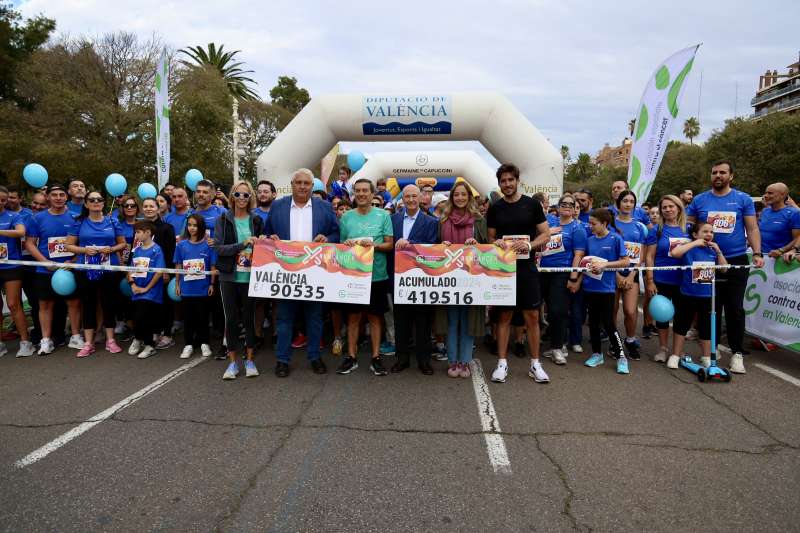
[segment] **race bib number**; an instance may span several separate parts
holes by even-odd
[[[625,241],[625,246],[627,255],[630,260],[630,264],[635,265],[640,263],[641,253],[642,244],[635,242]]]
[[[243,250],[236,255],[236,272],[250,272],[251,268],[252,250]]]
[[[148,257],[134,257],[132,263],[134,267],[142,270],[137,270],[132,273],[130,277],[137,278],[147,278],[147,273],[146,269],[149,268],[150,258]]]
[[[184,281],[189,281],[202,280],[205,278],[205,274],[201,273],[205,270],[205,261],[199,258],[197,259],[191,259],[183,260],[182,265],[182,269],[193,272],[194,273],[184,275]]]
[[[121,260],[123,265],[127,265],[130,258],[131,252],[131,245],[126,245],[126,246],[121,252]]]
[[[95,255],[97,255],[101,258],[98,264],[103,265],[110,265],[110,254],[103,253],[99,253]],[[84,260],[85,264],[89,264],[89,255],[84,253]],[[95,249],[99,249],[99,247],[93,246],[89,246],[86,248]]]
[[[563,233],[559,232],[554,234],[551,234],[550,239],[546,245],[542,253],[543,256],[547,256],[557,254],[565,251],[563,239]]]
[[[501,238],[506,242],[510,243],[523,242],[530,243],[530,235],[506,235]],[[518,260],[523,259],[530,259],[530,252],[528,251],[524,253],[517,253],[516,257]]]
[[[692,283],[703,284],[710,284],[714,279],[715,271],[714,267],[716,263],[705,261],[694,261],[692,264]]]
[[[8,259],[9,256],[8,247],[7,243],[0,243],[0,259]]]
[[[48,237],[48,254],[50,259],[63,258],[68,258],[73,257],[74,254],[66,250],[67,236],[61,236],[57,237]]]
[[[716,233],[728,234],[733,233],[737,219],[737,213],[732,211],[709,211],[707,218],[707,222],[711,224],[713,228],[713,232]]]
[[[589,268],[593,262],[607,263],[608,261],[603,258],[595,256],[585,256],[580,260],[579,266],[583,268]],[[596,274],[588,270],[584,272],[584,275],[596,280],[602,280],[603,272]]]
[[[681,245],[691,242],[690,239],[686,238],[678,237],[679,238],[669,237],[669,249],[668,256],[673,257],[672,253],[675,248]]]

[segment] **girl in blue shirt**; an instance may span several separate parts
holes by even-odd
[[[631,190],[625,190],[618,195],[616,202],[618,213],[614,222],[619,235],[623,238],[630,264],[638,267],[643,261],[643,252],[644,244],[648,231],[646,226],[634,218],[634,211],[637,201],[636,195]],[[617,290],[614,304],[613,317],[617,316],[619,300],[622,299],[624,322],[626,332],[625,347],[629,357],[634,360],[640,359],[640,344],[636,336],[636,329],[638,314],[638,302],[639,292],[638,271],[633,270],[616,273]]]
[[[603,272],[607,268],[623,268],[629,266],[629,260],[624,242],[618,233],[609,233],[609,226],[614,227],[614,221],[609,209],[601,208],[592,211],[589,222],[592,233],[587,240],[586,253],[580,265],[591,269],[579,275],[583,285],[585,299],[589,312],[589,324],[592,355],[585,363],[586,366],[595,367],[604,363],[601,344],[600,331],[601,323],[609,338],[611,355],[617,358],[617,373],[629,374],[627,358],[625,356],[622,340],[616,328],[613,311],[616,287],[614,272]]]
[[[676,308],[673,326],[673,352],[667,363],[668,368],[677,369],[684,346],[685,336],[696,315],[698,334],[702,350],[701,362],[706,367],[710,366],[711,293],[712,289],[711,281],[716,273],[714,269],[703,269],[703,266],[728,264],[718,245],[713,241],[714,233],[713,224],[706,222],[698,222],[690,229],[693,241],[676,247],[672,253],[673,257],[682,259],[682,264],[693,267],[682,271],[680,290],[681,295]]]
[[[184,308],[191,311],[184,315],[184,329],[185,345],[180,357],[185,359],[191,357],[195,347],[199,347],[203,357],[209,357],[212,353],[209,343],[209,332],[208,323],[211,297],[213,293],[213,275],[197,274],[177,274],[176,279],[176,291],[185,303]],[[176,268],[194,271],[213,271],[217,256],[206,240],[205,218],[196,212],[187,218],[186,228],[181,240],[176,247],[174,257]]]
[[[153,236],[156,230],[155,224],[147,219],[135,223],[135,239],[142,244],[133,251],[132,260],[132,266],[141,268],[141,272],[129,272],[128,278],[133,294],[132,299],[134,306],[134,321],[135,325],[134,340],[128,350],[128,355],[138,355],[138,359],[145,359],[155,354],[154,337],[160,318],[159,308],[163,302],[163,281],[167,274],[146,271],[150,268],[166,268],[166,263],[161,247],[153,241]]]
[[[677,246],[690,242],[690,238],[686,230],[686,217],[683,205],[679,198],[673,195],[665,195],[660,200],[658,206],[660,221],[648,234],[646,241],[646,249],[645,254],[647,266],[676,266],[682,264],[681,259],[673,256],[671,251]],[[662,271],[645,271],[646,293],[650,298],[658,294],[670,299],[676,308],[680,293],[681,270],[664,270]],[[666,362],[670,353],[668,345],[669,322],[655,322],[658,332],[660,349],[653,357],[654,362]]]

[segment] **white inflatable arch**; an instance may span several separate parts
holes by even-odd
[[[269,179],[275,184],[279,194],[289,194],[292,171],[302,167],[313,168],[338,141],[444,141],[479,140],[497,160],[516,164],[520,168],[523,193],[530,194],[541,191],[555,197],[561,193],[563,184],[563,161],[561,155],[539,131],[502,94],[490,92],[462,93],[382,95],[378,94],[340,94],[315,97],[290,123],[257,159],[257,179]]]
[[[463,177],[479,194],[486,196],[498,187],[494,171],[482,158],[472,151],[420,151],[416,152],[384,152],[372,154],[362,168],[352,176],[350,183],[362,178],[368,178],[374,181],[380,178],[399,177],[417,178],[426,177]]]

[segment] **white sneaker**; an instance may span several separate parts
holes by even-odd
[[[711,360],[710,356],[708,357],[702,356],[700,359],[701,365],[705,368],[709,368],[711,365]]]
[[[142,341],[138,340],[139,339],[134,339],[129,347],[128,352],[129,355],[137,355],[141,350],[143,345]]]
[[[505,383],[508,374],[508,370],[507,363],[505,359],[500,359],[496,368],[493,372],[491,377],[491,381],[498,383]]]
[[[669,358],[667,362],[667,368],[672,369],[678,369],[679,367],[680,357],[677,355],[673,354],[669,356]]]
[[[653,362],[663,363],[667,361],[667,353],[665,349],[661,348],[653,357]]]
[[[35,352],[35,348],[32,342],[28,341],[21,341],[18,352],[16,354],[17,358],[33,356]]]
[[[8,353],[8,350],[5,343],[1,342],[0,343],[0,358]]]
[[[696,328],[690,328],[687,332],[685,339],[688,341],[696,341],[698,338],[698,332]]]
[[[49,338],[43,338],[40,342],[40,347],[38,351],[38,355],[47,355],[53,353],[55,350],[55,346],[53,341]]]
[[[724,355],[731,356],[734,354],[733,353],[730,347],[726,345],[720,344],[718,344],[717,349],[717,354],[720,355]]]
[[[193,346],[191,345],[186,345],[183,349],[180,355],[181,360],[182,359],[186,359],[190,358],[193,353]]]
[[[556,349],[549,349],[541,353],[542,356],[546,358],[551,359],[553,356]]]
[[[583,351],[582,346],[578,344],[574,345],[572,345],[572,351],[576,353],[582,353]]]
[[[563,350],[554,350],[552,359],[555,364],[560,365],[566,365],[567,351]]]
[[[533,360],[530,367],[528,375],[538,383],[549,383],[550,380],[548,375],[544,370],[539,360]],[[560,354],[560,350],[556,351]]]
[[[140,359],[145,359],[155,354],[156,352],[155,348],[151,346],[145,346],[142,350],[138,355],[139,360]]]
[[[85,342],[83,338],[80,334],[75,334],[70,337],[68,345],[69,348],[77,349],[79,350],[83,348]]]
[[[730,371],[737,374],[745,374],[746,370],[743,363],[743,358],[742,354],[737,352],[732,355],[730,361]]]
[[[213,354],[212,350],[208,344],[201,344],[201,351],[202,357],[209,357]]]

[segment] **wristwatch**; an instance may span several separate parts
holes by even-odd
[[[763,257],[763,254],[760,252],[754,252],[753,255],[754,257],[758,256],[756,257]]]

